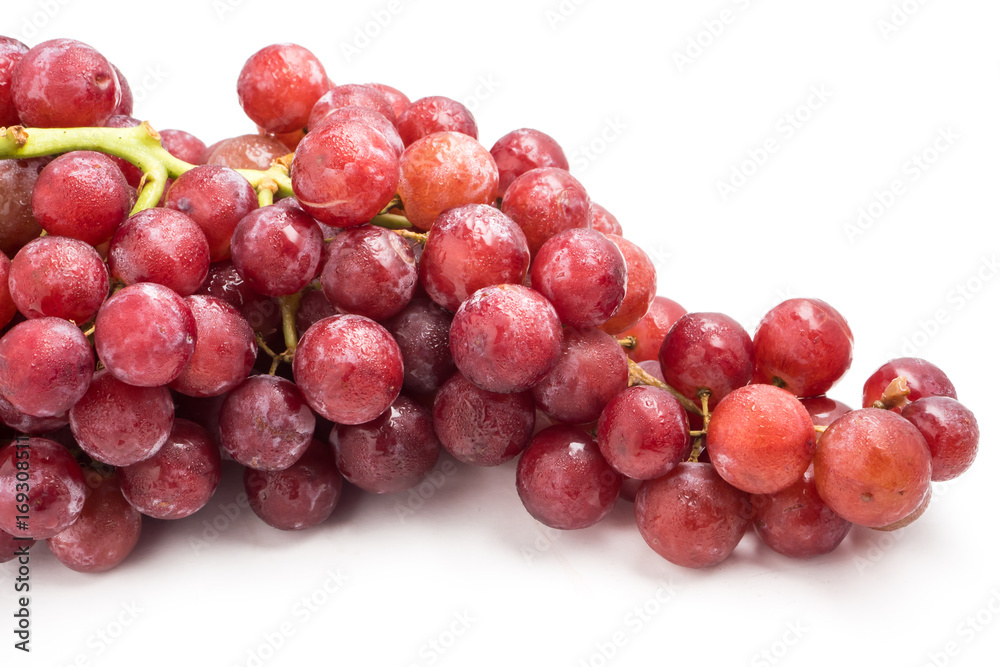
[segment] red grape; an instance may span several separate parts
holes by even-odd
[[[12,82],[14,68],[28,50],[27,46],[18,40],[4,36],[0,36],[0,127],[9,127],[19,124],[19,116],[12,97]]]
[[[143,173],[140,168],[123,158],[115,156],[109,156],[122,173],[131,188],[138,188],[142,181]],[[131,128],[140,126],[142,122],[137,119],[127,115],[113,115],[103,126],[113,128]]]
[[[194,165],[202,165],[207,147],[204,142],[186,131],[174,129],[168,129],[159,131],[162,146],[174,157]]]
[[[562,231],[574,228],[591,228],[590,198],[580,182],[563,169],[552,167],[543,167],[530,170],[514,179],[504,194],[501,210],[518,224],[525,233],[532,256],[537,253],[545,241]]]
[[[636,324],[621,332],[621,336],[631,336],[636,338],[636,346],[627,352],[628,357],[634,361],[639,362],[650,360],[658,360],[661,347],[667,333],[676,321],[688,312],[681,305],[666,297],[656,296],[651,303],[647,312]]]
[[[617,245],[624,256],[628,279],[625,296],[620,306],[610,319],[599,327],[609,333],[615,335],[635,325],[648,311],[656,295],[657,280],[655,267],[647,254],[637,245],[619,236],[611,234],[605,236]]]
[[[336,109],[349,106],[358,106],[373,109],[384,116],[395,125],[397,120],[393,105],[380,90],[370,85],[356,84],[347,84],[332,87],[319,98],[313,107],[308,119],[308,127],[311,132],[321,125],[328,114]]]
[[[606,208],[592,201],[591,206],[592,228],[605,234],[614,234],[620,236],[623,234],[623,229],[620,223],[615,216],[610,213]]]
[[[193,295],[184,299],[196,322],[196,340],[193,354],[179,376],[170,383],[171,388],[182,394],[198,397],[218,396],[235,388],[245,380],[253,367],[257,354],[257,346],[253,329],[236,308],[219,298],[203,295]]]
[[[290,152],[287,146],[277,138],[270,136],[263,136],[255,134],[246,134],[226,139],[211,147],[204,156],[204,164],[226,167],[232,169],[248,169],[267,170],[271,165],[273,161],[286,155]]]
[[[114,115],[122,115],[131,116],[134,110],[134,94],[128,81],[119,68],[112,63],[111,66],[114,71],[117,78],[120,90],[120,100],[114,111]]]
[[[415,394],[434,394],[456,370],[449,346],[449,332],[453,316],[425,297],[416,297],[395,316],[383,324],[398,343],[403,360],[404,370],[403,388]]]
[[[409,146],[421,138],[437,132],[450,131],[458,132],[477,139],[478,135],[477,125],[469,109],[456,100],[441,96],[432,96],[419,99],[411,103],[398,117],[399,134],[405,146]]]
[[[340,498],[343,480],[329,447],[313,439],[308,449],[292,466],[280,471],[270,471],[246,469],[244,473],[244,485],[252,511],[269,525],[281,530],[301,530],[320,524],[329,517]]]
[[[817,397],[799,399],[809,414],[814,426],[828,426],[841,416],[853,410],[844,403],[823,396]]]
[[[957,399],[956,389],[950,380],[940,368],[923,359],[907,357],[890,360],[872,374],[864,385],[862,407],[871,407],[879,400],[890,383],[898,377],[905,378],[909,391],[906,402],[913,402],[923,397],[944,396]],[[901,412],[902,407],[894,407],[893,412]]]
[[[208,272],[210,261],[209,244],[204,232],[191,218],[181,212],[165,208],[153,208],[144,210],[130,217],[118,228],[111,240],[108,251],[108,266],[113,276],[128,285],[143,282],[152,282],[166,286],[181,296],[193,295],[204,282]]]
[[[652,386],[637,385],[624,390],[611,399],[600,415],[597,430],[597,441],[603,456],[615,470],[631,478],[643,480],[662,477],[690,455],[689,422],[685,411],[676,398],[666,391]]]
[[[268,296],[283,296],[297,293],[313,280],[318,271],[323,245],[322,232],[314,219],[303,211],[290,207],[265,206],[251,212],[238,223],[232,235],[231,250],[233,263],[239,273],[253,290]]]
[[[10,296],[20,312],[29,319],[48,316],[58,317],[80,323],[90,320],[107,297],[109,288],[109,278],[107,269],[99,254],[88,244],[76,239],[58,236],[46,236],[31,241],[17,253],[10,265],[9,282]],[[0,291],[8,286],[2,285]]]
[[[498,139],[490,151],[497,165],[499,173],[499,196],[503,197],[513,180],[524,173],[536,168],[554,167],[569,171],[569,163],[561,147],[551,136],[534,129],[522,128],[511,132]]]
[[[0,449],[0,530],[18,537],[27,537],[37,540],[46,539],[60,532],[77,520],[83,508],[86,496],[86,488],[80,466],[65,447],[49,439],[33,437],[25,440],[19,440]],[[26,516],[27,527],[19,528],[17,516]]]
[[[307,290],[302,295],[295,318],[296,330],[300,338],[316,321],[339,314],[337,310],[329,302],[321,290]]]
[[[393,110],[397,117],[409,106],[411,102],[407,96],[397,89],[387,85],[379,83],[370,83],[366,85],[377,90],[385,96],[392,106]]]
[[[18,433],[29,434],[42,434],[56,431],[69,423],[68,413],[47,417],[37,417],[23,413],[12,405],[0,394],[0,421]]]
[[[258,206],[258,199],[252,186],[242,175],[230,168],[213,165],[202,165],[189,170],[175,180],[166,194],[165,207],[179,211],[187,215],[201,227],[209,243],[210,257],[213,262],[230,258],[230,241],[234,230],[239,221]]]
[[[387,141],[398,158],[405,148],[396,128],[391,121],[382,114],[368,107],[354,106],[346,106],[333,110],[324,117],[319,125],[313,128],[313,131],[324,124],[339,121],[354,121],[367,125],[378,131]]]
[[[280,329],[282,325],[282,318],[279,305],[273,300],[254,291],[237,271],[229,259],[210,264],[208,277],[198,292],[219,298],[236,307],[254,330],[266,338]]]
[[[942,396],[929,396],[913,401],[902,409],[902,417],[914,424],[923,436],[930,450],[933,481],[944,481],[952,479],[964,472],[972,465],[977,453],[980,434],[977,420],[970,410],[953,398]]]
[[[313,53],[299,45],[286,43],[267,46],[253,54],[244,64],[237,81],[237,92],[241,106],[250,119],[270,132],[285,133],[300,129],[307,125],[310,112],[317,101],[329,88],[329,81],[322,64]]]

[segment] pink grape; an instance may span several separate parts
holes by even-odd
[[[188,216],[178,211],[164,208],[152,208],[140,212],[127,219],[115,232],[108,249],[108,266],[113,276],[128,285],[143,282],[152,282],[166,286],[181,296],[188,296],[195,293],[206,279],[210,262],[209,243],[202,229]]]
[[[419,99],[411,103],[398,117],[399,132],[405,147],[424,137],[437,132],[452,131],[468,135],[474,139],[478,139],[478,129],[472,114],[466,106],[455,100],[441,96],[432,96]]]
[[[691,449],[688,417],[678,401],[668,392],[657,387],[638,385],[623,390],[611,399],[601,413],[597,429],[597,442],[604,457],[613,468],[629,478],[645,480],[660,477],[668,473],[689,456]]]
[[[198,397],[218,396],[233,390],[247,378],[255,362],[257,354],[257,345],[252,327],[240,314],[238,310],[223,300],[206,295],[193,295],[186,298],[185,302],[194,317],[196,328],[195,346],[191,357],[177,378],[170,383],[171,388],[182,394]]]
[[[608,333],[615,335],[635,325],[648,311],[655,297],[657,284],[656,269],[648,255],[637,245],[619,236],[609,234],[605,236],[617,245],[624,257],[628,279],[625,296],[617,311],[600,328]]]
[[[550,136],[535,129],[523,128],[508,133],[499,139],[490,150],[499,170],[499,196],[503,196],[515,178],[532,169],[546,167],[554,167],[569,171],[569,164],[562,147]]]
[[[980,432],[977,420],[971,410],[952,398],[944,396],[930,396],[911,402],[903,408],[901,415],[917,427],[927,443],[931,453],[932,473],[932,481],[944,481],[953,479],[970,468],[977,454]]]
[[[688,312],[680,304],[666,297],[655,296],[647,312],[636,324],[619,333],[621,337],[632,336],[636,338],[638,344],[632,349],[627,351],[628,357],[634,361],[639,362],[659,359],[659,354],[663,341],[673,324]]]
[[[58,317],[80,323],[90,321],[107,297],[110,284],[108,271],[99,254],[89,244],[73,238],[57,236],[45,236],[29,242],[15,256],[10,266],[9,282],[10,294],[19,311],[29,319],[48,316]]]
[[[252,289],[267,296],[286,296],[300,291],[315,278],[318,269],[323,246],[322,232],[314,219],[306,213],[295,208],[268,206],[251,212],[238,223],[233,233],[231,249],[233,264]]]
[[[873,407],[875,402],[881,399],[884,391],[897,376],[905,379],[909,393],[906,400],[911,403],[924,397],[935,396],[944,396],[958,400],[956,390],[951,381],[941,369],[924,359],[905,357],[889,361],[872,374],[864,384],[862,407]],[[897,407],[892,410],[899,413],[902,408]]]
[[[560,232],[574,228],[590,228],[592,224],[590,209],[590,199],[583,185],[566,170],[553,167],[543,167],[530,170],[514,179],[504,194],[501,210],[521,227],[527,238],[530,251],[533,257],[546,241]]]
[[[319,98],[313,107],[308,119],[308,126],[311,132],[318,128],[329,113],[339,108],[350,106],[357,106],[373,109],[384,116],[395,125],[397,120],[392,104],[379,89],[369,85],[359,84],[347,84],[332,87]]]
[[[207,147],[204,142],[195,136],[183,130],[169,129],[159,131],[162,146],[174,157],[194,165],[203,164],[203,158]]]
[[[176,179],[166,193],[165,207],[186,214],[202,229],[209,243],[210,258],[212,262],[230,258],[230,241],[234,230],[239,221],[258,206],[257,196],[252,186],[242,175],[230,168],[213,165],[202,165],[189,170]]]
[[[329,81],[322,64],[312,52],[296,44],[273,44],[257,51],[244,64],[237,82],[237,92],[242,108],[255,123],[270,132],[285,133],[306,127],[311,110],[318,100],[329,88]]]
[[[46,539],[64,530],[76,521],[83,509],[86,496],[86,487],[80,466],[64,446],[49,439],[33,437],[15,442],[0,449],[0,530],[18,537],[27,537],[37,540]],[[27,516],[26,527],[18,527],[18,516]]]
[[[340,499],[343,481],[329,447],[313,439],[311,444],[302,457],[289,467],[279,471],[266,471],[247,468],[244,473],[244,485],[252,511],[267,524],[280,530],[301,530],[320,524],[329,517]]]

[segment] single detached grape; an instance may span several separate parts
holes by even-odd
[[[20,312],[28,319],[48,316],[58,317],[80,323],[90,320],[107,297],[110,283],[107,269],[100,256],[92,246],[80,240],[62,236],[45,236],[31,241],[18,252],[11,263],[8,281],[10,295]]]
[[[585,424],[597,420],[608,402],[628,387],[628,367],[627,358],[621,346],[615,338],[598,329],[576,329],[568,327],[563,330],[563,342],[561,354],[555,366],[531,390],[537,406],[559,422],[571,424]]]
[[[193,295],[184,299],[196,322],[196,340],[193,354],[179,376],[169,384],[172,389],[186,395],[198,397],[218,396],[235,388],[245,380],[253,367],[257,354],[257,345],[252,327],[240,314],[238,310],[223,300],[206,295]]]
[[[370,319],[355,315],[342,315],[325,319],[315,324],[305,333],[296,349],[293,367],[295,381],[310,406],[323,417],[340,424],[359,424],[373,420],[389,407],[399,394],[403,379],[403,361],[397,344],[388,331]]]
[[[269,525],[281,530],[301,530],[320,524],[328,518],[339,501],[343,483],[343,478],[336,466],[332,452],[328,446],[313,439],[306,452],[291,467],[278,471],[266,471],[247,468],[244,473],[244,485],[252,511]]]
[[[242,108],[255,123],[270,132],[285,133],[306,127],[311,110],[318,100],[329,88],[329,81],[323,66],[317,57],[302,46],[287,43],[267,46],[253,54],[244,64],[237,81],[237,91]]]
[[[436,464],[440,451],[440,445],[434,432],[432,417],[429,410],[405,396],[398,396],[390,408],[370,422],[354,425],[340,424],[331,432],[330,439],[338,467],[346,480],[366,491],[380,494],[397,492],[415,486]]]
[[[531,270],[531,285],[550,301],[564,324],[580,328],[597,326],[606,322],[622,303],[626,291],[627,275],[624,257],[616,245],[600,233],[588,228],[572,228],[554,235],[541,246],[534,259]]]
[[[283,296],[293,294],[301,290],[315,277],[318,270],[323,244],[322,232],[314,219],[306,213],[295,208],[268,206],[253,211],[239,222],[233,233],[231,249],[233,264],[254,291],[269,296]]]
[[[461,133],[476,139],[478,138],[478,129],[472,114],[466,106],[455,100],[441,96],[432,96],[419,99],[411,103],[398,117],[399,133],[405,146],[409,146],[419,139],[437,132],[450,131]]]
[[[283,378],[270,375],[256,375],[249,378],[227,396],[219,414],[220,444],[235,460],[250,468],[264,470],[281,470],[289,467],[303,455],[312,440],[316,424],[316,418],[296,385]]]
[[[27,46],[18,40],[0,35],[0,127],[9,127],[19,124],[19,116],[12,97],[12,81],[14,68],[28,50]]]
[[[153,387],[168,384],[179,376],[194,353],[197,334],[197,323],[187,303],[169,288],[153,283],[139,283],[124,288],[107,300],[98,313],[95,325],[95,348],[100,359],[112,374],[120,380],[131,385]]]
[[[204,282],[209,269],[210,253],[208,241],[202,229],[188,216],[178,211],[165,208],[153,208],[144,210],[128,218],[117,230],[111,240],[108,251],[108,266],[113,276],[128,285],[143,282],[152,282],[166,286],[181,296],[193,295]]]
[[[613,335],[619,334],[636,324],[648,311],[656,295],[657,278],[655,266],[647,254],[637,245],[619,236],[609,234],[605,236],[617,245],[624,257],[628,279],[625,296],[617,310],[600,328]]]
[[[19,159],[0,160],[0,250],[12,258],[20,248],[39,235],[42,229],[34,216],[31,206],[32,193],[40,172],[50,162],[50,158]]]
[[[358,106],[375,110],[395,125],[397,120],[393,105],[379,89],[370,85],[360,84],[348,84],[332,87],[319,98],[311,111],[308,121],[308,126],[310,131],[317,129],[331,112],[339,108],[350,106]]]
[[[848,413],[832,424],[820,437],[814,462],[816,487],[823,501],[836,513],[851,522],[870,527],[887,526],[909,515],[922,503],[930,485],[932,470],[931,454],[926,441],[916,426],[897,414],[887,410],[868,408]]]
[[[35,417],[50,417],[64,414],[84,395],[91,381],[94,370],[94,359],[89,342],[78,327],[61,318],[43,317],[18,323],[0,338],[0,394],[19,411]]]
[[[623,234],[623,229],[620,223],[615,216],[602,206],[592,201],[591,206],[592,228],[604,234],[614,234],[620,236]]]
[[[80,467],[67,449],[56,441],[33,437],[15,442],[0,449],[0,530],[17,537],[27,537],[37,540],[46,539],[66,529],[81,515],[86,495],[86,488]]]
[[[497,165],[499,173],[499,196],[503,197],[513,180],[524,173],[536,168],[553,167],[569,171],[569,164],[562,147],[550,136],[535,129],[523,128],[507,133],[496,142],[490,151]]]
[[[579,529],[594,525],[609,513],[618,497],[621,485],[621,477],[603,458],[594,439],[583,430],[573,426],[557,425],[542,430],[534,436],[518,462],[516,477],[517,491],[525,507],[534,518],[548,526],[560,529]]]
[[[436,219],[424,248],[420,263],[420,280],[429,296],[438,304],[453,312],[474,292],[484,287],[501,284],[521,284],[527,275],[530,259],[526,238],[520,228],[508,217],[492,206],[484,204],[470,204],[446,210]]]
[[[591,228],[590,198],[580,182],[563,169],[552,167],[545,167],[531,170],[515,178],[504,194],[501,210],[518,224],[525,233],[533,257],[547,240],[560,232],[574,228]]]
[[[221,459],[218,446],[204,428],[193,422],[181,418],[175,419],[168,440],[151,458],[119,469],[122,492],[129,503],[144,515],[159,519],[179,519],[190,515],[203,507],[211,499],[221,479]]]
[[[747,385],[751,380],[753,369],[753,346],[750,336],[742,326],[729,316],[719,313],[689,313],[680,317],[669,330],[664,338],[659,351],[659,359],[665,382],[695,402],[700,404],[700,392],[707,389],[710,393],[708,404],[710,409],[714,409],[721,399],[737,388]]]
[[[416,141],[407,147],[399,160],[400,175],[398,192],[405,209],[407,219],[420,230],[429,230],[439,215],[448,209],[468,204],[493,204],[497,198],[498,176],[496,165],[488,151],[473,138],[461,133],[449,131],[431,134]]]
[[[779,385],[797,396],[804,397],[818,396],[830,389],[850,367],[853,356],[853,335],[844,318],[830,305],[818,299],[789,299],[776,306],[764,316],[754,336],[754,382]]]
[[[449,346],[449,332],[453,316],[426,297],[416,297],[403,310],[383,324],[398,343],[403,360],[404,370],[403,388],[413,394],[429,395],[437,391],[456,370]]]
[[[824,396],[800,399],[800,401],[809,414],[814,426],[829,426],[841,416],[853,410],[849,406],[841,402]]]
[[[291,169],[292,184],[297,198],[305,210],[321,222],[337,227],[345,228],[365,223],[384,209],[392,200],[396,192],[400,174],[398,156],[389,142],[377,129],[357,121],[336,121],[327,123],[310,132],[297,147]]]
[[[118,476],[114,473],[109,477],[103,478],[95,473],[90,474],[97,481],[90,489],[79,518],[69,527],[48,539],[47,543],[55,558],[74,571],[91,573],[104,572],[120,564],[134,549],[141,535],[142,515],[123,497]]]
[[[952,398],[944,396],[928,396],[914,401],[903,408],[901,415],[916,426],[928,444],[931,455],[933,481],[944,481],[952,479],[964,472],[971,466],[977,454],[980,433],[978,423],[971,410]]]
[[[935,365],[921,358],[904,357],[889,361],[872,374],[864,384],[862,406],[873,407],[882,397],[885,390],[894,379],[901,377],[905,379],[909,393],[906,401],[912,402],[924,397],[937,396],[944,396],[957,399],[956,389],[945,373]],[[899,413],[902,409],[896,406],[893,411]]]
[[[682,462],[665,476],[643,483],[635,499],[635,514],[640,533],[649,546],[661,556],[674,564],[691,568],[702,568],[718,564],[727,558],[735,549],[748,527],[752,510],[748,494],[731,486],[717,474],[711,464]]]
[[[234,230],[239,221],[258,206],[258,199],[252,186],[242,175],[230,168],[214,165],[202,165],[189,170],[175,180],[166,193],[165,207],[179,211],[189,216],[203,231],[208,240],[211,262],[230,258],[230,241]]]
[[[363,225],[342,231],[328,246],[329,257],[322,272],[321,283],[324,294],[332,305],[343,312],[361,315],[376,320],[382,320],[397,314],[410,302],[417,284],[417,268],[414,254],[405,240],[397,234],[381,227]]]
[[[136,387],[117,380],[106,368],[96,373],[87,391],[69,412],[69,421],[74,438],[82,449],[95,460],[114,466],[126,466],[146,459],[155,454],[168,438],[174,419],[174,403],[167,387]]]
[[[498,393],[521,392],[538,383],[557,363],[562,350],[562,330],[554,308],[536,291],[520,285],[497,285],[479,290],[463,303],[456,314],[450,330],[450,347],[456,366],[468,379],[481,388]]]
[[[771,495],[752,494],[753,522],[756,533],[767,546],[780,554],[794,558],[806,558],[831,552],[841,543],[851,529],[852,524],[835,513],[823,503],[817,490],[812,466],[810,466],[802,478],[783,490]]]
[[[203,160],[207,146],[203,141],[186,131],[174,129],[159,130],[161,144],[170,154],[179,159],[194,165],[203,164]]]
[[[72,39],[54,39],[37,44],[22,56],[13,71],[11,93],[21,122],[27,126],[40,127],[86,127],[101,126],[114,114],[121,100],[121,90],[116,71],[108,60],[87,44]]]
[[[652,386],[637,385],[628,388],[614,396],[601,413],[597,429],[597,441],[603,456],[614,469],[628,477],[641,480],[652,479],[663,476],[675,467],[690,454],[689,422],[685,411],[676,398],[666,391]]]
[[[619,335],[623,337],[630,336],[635,337],[637,342],[635,347],[627,352],[628,357],[634,361],[639,362],[659,359],[659,353],[664,339],[674,323],[687,313],[685,309],[673,300],[660,296],[656,296],[651,303],[647,312],[635,325],[623,331]]]
[[[441,388],[435,396],[433,410],[434,430],[445,449],[460,461],[477,466],[497,466],[517,456],[528,444],[534,432],[536,410],[534,403],[529,393],[514,393],[500,394],[481,390],[459,373],[455,373]]]
[[[117,228],[127,217],[132,204],[127,182],[119,169],[109,157],[93,151],[74,151],[57,157],[42,170],[34,187],[31,204],[35,218],[48,234],[76,238],[92,245],[97,245],[109,239]]]

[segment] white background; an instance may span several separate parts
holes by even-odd
[[[659,558],[639,537],[627,502],[592,529],[563,534],[544,529],[524,512],[514,491],[514,464],[487,470],[451,467],[441,488],[403,521],[398,511],[411,497],[347,494],[330,522],[302,534],[280,534],[242,507],[230,522],[225,510],[241,489],[241,474],[230,468],[214,500],[197,516],[170,524],[146,520],[142,544],[123,566],[106,575],[81,575],[62,568],[41,545],[32,552],[33,651],[29,657],[11,650],[11,567],[0,568],[0,664],[61,665],[606,665],[988,665],[1000,655],[1000,592],[996,503],[996,345],[1000,289],[996,200],[1000,5],[989,0],[847,0],[819,3],[794,0],[707,0],[702,2],[371,0],[347,3],[246,0],[157,3],[24,0],[4,4],[0,32],[33,42],[71,36],[96,46],[123,70],[137,93],[136,114],[159,128],[185,128],[208,142],[254,130],[236,102],[235,81],[244,59],[266,44],[294,40],[320,55],[335,83],[385,82],[415,98],[441,93],[472,106],[486,147],[512,128],[535,127],[555,136],[571,158],[571,170],[657,262],[660,293],[693,310],[726,311],[752,330],[767,308],[792,295],[823,298],[845,315],[856,335],[855,364],[831,395],[857,407],[864,379],[885,361],[907,352],[928,358],[949,373],[962,399],[978,414],[983,435],[980,455],[971,473],[941,488],[923,520],[892,536],[857,528],[835,554],[801,563],[769,553],[751,533],[726,563],[706,571],[685,571]],[[732,182],[734,169],[752,173],[724,199],[718,184]],[[878,200],[896,179],[901,195],[879,212]],[[855,228],[859,206],[876,211],[867,229]],[[765,147],[775,148],[761,167],[744,162]]]

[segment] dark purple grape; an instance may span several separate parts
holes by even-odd
[[[222,299],[237,309],[254,330],[267,338],[282,328],[282,318],[279,305],[276,301],[253,290],[240,275],[230,260],[223,260],[210,265],[209,272],[205,282],[199,290],[199,293]]]
[[[339,314],[337,310],[329,302],[321,290],[308,290],[302,295],[296,315],[295,320],[297,332],[300,338],[315,322]]]
[[[290,467],[277,471],[246,469],[244,473],[244,485],[251,508],[257,516],[271,526],[281,530],[301,530],[320,524],[328,518],[339,501],[343,483],[343,478],[336,466],[332,452],[328,446],[313,439],[306,452]]]
[[[50,158],[20,159],[0,160],[0,250],[12,258],[20,248],[39,235],[42,230],[31,209],[31,200],[35,184],[41,171],[50,162]]]
[[[66,448],[55,441],[34,437],[16,441],[0,449],[0,530],[17,537],[28,537],[36,540],[47,539],[67,528],[78,518],[83,508],[86,496],[86,488],[80,467]],[[19,521],[18,516],[28,516]]]
[[[107,297],[110,283],[107,269],[100,256],[92,246],[80,240],[61,236],[46,236],[31,241],[18,252],[11,263],[8,281],[10,295],[20,312],[28,319],[48,316],[58,317],[80,323],[90,321]]]
[[[414,394],[433,394],[456,370],[449,346],[449,332],[453,316],[426,297],[415,297],[402,311],[382,324],[397,341],[403,359],[404,371],[403,388]]]

